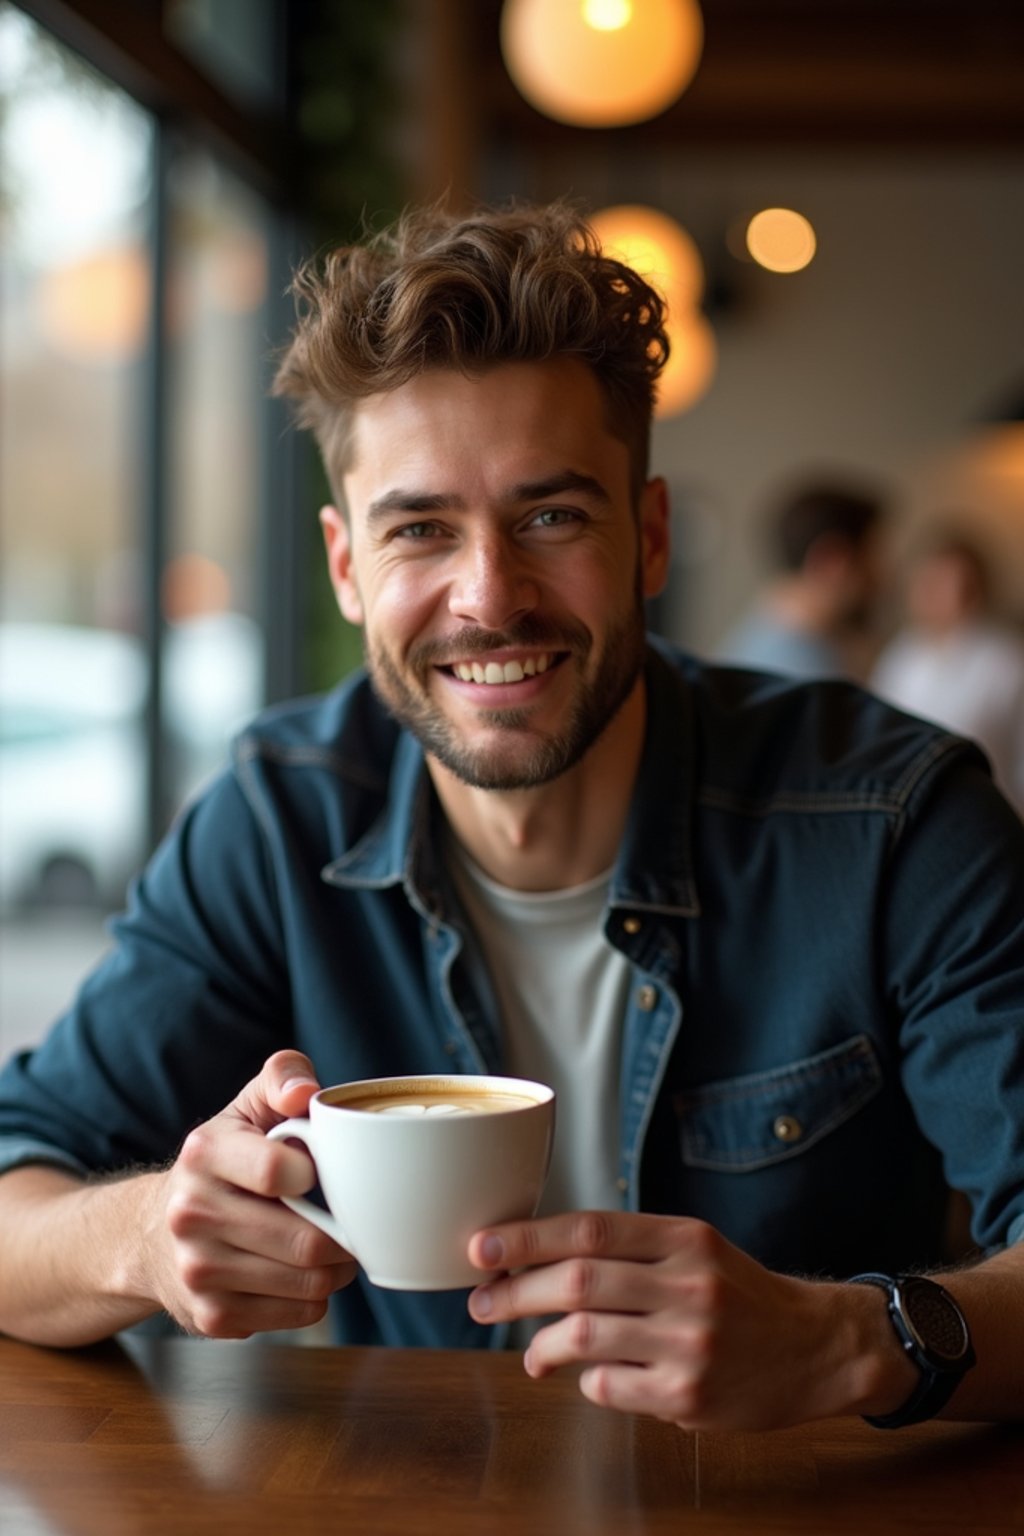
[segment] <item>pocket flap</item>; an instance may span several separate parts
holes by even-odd
[[[824,1052],[783,1067],[681,1091],[673,1098],[679,1117],[683,1161],[689,1166],[727,1171],[753,1170],[802,1153],[853,1115],[881,1086],[882,1074],[875,1048],[868,1035],[858,1035]]]

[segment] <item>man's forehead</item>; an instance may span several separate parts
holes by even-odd
[[[461,457],[467,464],[483,453],[502,479],[542,479],[570,467],[601,480],[596,466],[618,460],[627,449],[623,438],[613,430],[605,393],[592,371],[576,359],[562,357],[538,363],[501,363],[477,374],[448,369],[430,369],[388,392],[368,396],[354,406],[345,474],[363,479],[393,472],[403,485],[415,485],[424,474],[430,480],[439,456]],[[518,475],[504,470],[525,455],[530,461]]]

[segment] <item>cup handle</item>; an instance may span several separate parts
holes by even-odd
[[[322,1230],[351,1254],[351,1245],[340,1224],[332,1214],[303,1197],[280,1196],[282,1202],[293,1211]],[[268,1139],[296,1139],[302,1141],[313,1156],[309,1138],[310,1122],[304,1118],[293,1118],[284,1121],[270,1129],[266,1134]]]

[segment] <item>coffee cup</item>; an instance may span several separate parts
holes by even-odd
[[[537,1209],[549,1167],[554,1127],[555,1094],[549,1086],[527,1080],[495,1076],[424,1075],[356,1081],[322,1089],[310,1101],[308,1118],[290,1118],[268,1131],[270,1138],[302,1140],[313,1158],[327,1211],[305,1198],[284,1197],[287,1206],[329,1234],[357,1259],[374,1285],[397,1290],[442,1290],[474,1285],[483,1278],[466,1257],[469,1240],[475,1231],[500,1222],[531,1217]]]

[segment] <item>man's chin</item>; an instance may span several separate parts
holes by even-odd
[[[507,729],[503,739],[491,745],[471,747],[446,741],[421,739],[426,754],[466,786],[477,789],[506,792],[536,788],[555,780],[572,767],[580,755],[564,742],[512,742]]]

